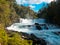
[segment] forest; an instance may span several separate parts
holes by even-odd
[[[48,7],[44,7],[43,10],[41,9],[37,12],[39,13],[37,13],[30,9],[30,7],[25,7],[22,5],[18,5],[15,0],[0,0],[0,45],[32,45],[32,40],[30,40],[22,39],[20,34],[17,32],[9,31],[5,29],[8,25],[9,26],[14,23],[19,22],[19,19],[22,18],[33,18],[31,19],[36,18],[45,18],[47,23],[49,23],[60,26],[60,0],[57,0],[55,3],[54,1],[48,4]]]
[[[38,18],[45,18],[47,23],[49,23],[60,26],[60,20],[59,22],[60,18],[60,0],[55,1],[57,2],[53,1],[49,4],[48,3],[48,7],[44,7],[43,9],[39,10],[39,13],[37,14]]]

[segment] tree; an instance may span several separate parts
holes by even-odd
[[[55,2],[51,2],[48,6],[49,7],[44,8],[42,11],[38,11],[41,12],[37,14],[41,15],[42,18],[45,18],[47,23],[50,23],[55,25],[59,25],[60,27],[60,20],[59,22],[60,18],[60,3],[58,3],[60,1]]]

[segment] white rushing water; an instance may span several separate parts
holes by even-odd
[[[60,45],[60,35],[57,35],[53,33],[56,32],[60,32],[60,29],[58,28],[56,28],[58,27],[50,24],[49,25],[44,22],[46,21],[43,19],[32,19],[34,20],[30,19],[22,19],[21,18],[20,23],[15,23],[8,27],[6,28],[9,30],[17,31],[20,32],[24,32],[29,34],[33,34],[37,37],[39,38],[43,38],[45,41],[46,39],[47,45]],[[35,27],[34,23],[38,23],[43,25],[42,27],[41,25],[42,29],[43,30],[37,30],[36,25]],[[45,27],[43,24],[46,24],[46,26],[49,28],[47,29],[43,28]],[[30,25],[32,26],[27,26]]]

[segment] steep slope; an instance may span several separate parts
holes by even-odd
[[[27,40],[21,38],[20,34],[17,33],[19,32],[12,32],[8,33],[10,32],[5,29],[5,28],[10,25],[16,22],[19,22],[20,14],[19,15],[17,11],[16,10],[16,9],[20,10],[19,9],[22,9],[21,12],[18,12],[24,14],[23,12],[24,10],[22,7],[20,8],[19,5],[16,4],[15,0],[0,0],[0,44],[3,45],[29,45],[30,44],[31,45],[32,44],[31,41]],[[17,8],[14,7],[15,5]],[[27,7],[26,9],[28,10]],[[16,6],[16,5],[17,5],[18,6]],[[24,6],[24,8],[25,8],[25,7]],[[28,43],[29,42],[31,43]]]
[[[23,5],[19,6],[17,6],[15,5],[14,7],[17,14],[22,18],[36,18],[36,14],[32,9],[31,11],[30,7],[24,7]]]
[[[39,10],[38,17],[41,18],[39,17],[44,18],[46,19],[46,22],[56,25],[60,26],[60,20],[59,22],[60,18],[60,2],[59,4],[60,1],[58,0],[56,1],[58,2],[54,2],[54,1],[49,4],[48,7],[46,7],[41,10]]]
[[[17,22],[18,18],[18,15],[17,15],[13,6],[10,2],[11,1],[1,0],[0,1],[0,25],[1,23],[5,26],[11,25],[13,22]],[[13,1],[12,0],[12,2],[13,2]]]

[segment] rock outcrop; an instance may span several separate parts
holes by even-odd
[[[23,39],[32,40],[33,41],[32,45],[37,45],[35,44],[40,45],[46,45],[47,44],[45,40],[41,38],[36,37],[34,34],[31,34],[23,33],[22,32],[20,33]]]
[[[41,30],[42,29],[40,25],[37,23],[35,23],[36,28],[39,30]]]

